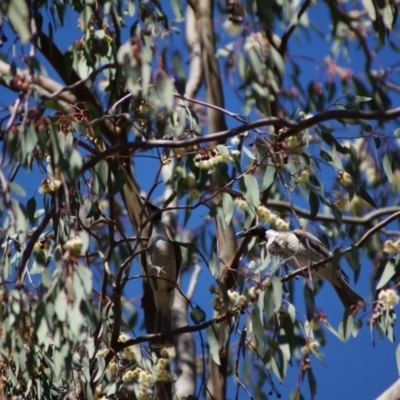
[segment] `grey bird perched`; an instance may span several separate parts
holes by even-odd
[[[152,214],[150,217],[152,231],[146,252],[142,253],[141,258],[141,263],[144,270],[149,279],[149,283],[153,293],[155,305],[157,310],[154,333],[167,333],[172,330],[171,319],[171,311],[174,299],[176,283],[178,276],[182,259],[182,255],[180,247],[177,243],[171,240],[164,224],[161,220],[161,213],[158,208],[147,202],[147,208]],[[160,342],[152,342],[152,347],[156,348],[172,346],[172,340]]]
[[[322,260],[333,254],[325,247],[321,241],[311,234],[302,230],[297,229],[293,231],[283,232],[278,232],[272,229],[267,230],[260,225],[258,225],[248,230],[237,233],[237,238],[249,236],[256,237],[261,241],[265,242],[268,253],[272,256],[280,256],[288,264],[295,269],[306,267],[312,267],[312,264]],[[326,280],[331,283],[343,304],[346,308],[351,307],[363,307],[366,301],[357,293],[352,289],[348,282],[348,278],[343,271],[339,268],[335,271],[331,262],[326,262],[328,263],[311,270],[312,276]]]

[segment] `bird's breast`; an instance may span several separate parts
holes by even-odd
[[[268,242],[267,247],[268,252],[273,256],[277,256],[282,255],[282,254],[285,250],[285,248],[282,242],[276,239],[275,239]]]
[[[147,254],[147,263],[151,266],[155,266],[164,268],[164,273],[160,275],[167,279],[176,280],[177,263],[174,244],[170,240],[166,240],[162,237],[155,237],[151,242]],[[156,275],[156,270],[151,270],[148,272],[152,275]]]

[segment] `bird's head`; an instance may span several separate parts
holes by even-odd
[[[241,231],[236,234],[236,238],[249,237],[255,237],[260,240],[264,241],[266,239],[265,236],[266,230],[263,226],[259,225],[257,225],[249,229]]]
[[[145,207],[146,211],[145,214],[147,214],[150,220],[155,221],[161,221],[162,214],[162,210],[153,204],[148,201],[146,201],[146,198],[142,196],[141,197],[142,201],[145,202]]]

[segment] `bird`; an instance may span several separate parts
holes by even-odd
[[[154,333],[167,333],[172,331],[171,311],[174,300],[176,284],[182,260],[182,254],[179,244],[171,239],[164,224],[161,219],[161,212],[157,207],[147,202],[146,204],[147,208],[151,214],[149,218],[151,225],[151,234],[146,251],[141,254],[141,263],[147,277],[153,293],[156,310]],[[174,344],[171,339],[160,342],[154,340],[151,344],[152,348],[166,347],[170,347]]]
[[[280,257],[295,270],[305,267],[311,267],[311,272],[312,276],[328,281],[333,287],[345,308],[364,307],[365,301],[363,297],[353,290],[349,283],[349,279],[340,267],[335,270],[331,261],[312,269],[312,264],[320,261],[333,255],[324,245],[320,240],[310,233],[300,229],[296,229],[292,231],[280,232],[270,229],[266,229],[261,225],[257,225],[249,229],[239,232],[236,236],[237,238],[246,237],[256,237],[261,242],[265,242],[268,253],[272,256],[276,256]]]

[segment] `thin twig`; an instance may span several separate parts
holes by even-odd
[[[86,164],[86,168],[91,168],[96,165],[99,161],[111,156],[122,151],[158,148],[176,148],[194,146],[211,142],[218,142],[236,136],[249,130],[261,127],[274,126],[281,128],[288,128],[287,131],[282,133],[276,137],[276,142],[282,142],[289,137],[294,135],[301,131],[314,126],[325,121],[343,119],[378,120],[383,121],[392,120],[400,117],[400,106],[389,110],[381,111],[345,110],[332,110],[324,111],[310,118],[302,120],[298,122],[288,119],[273,117],[264,118],[251,122],[242,124],[238,127],[211,134],[195,137],[190,139],[170,141],[165,139],[153,140],[148,140],[140,142],[128,142],[110,148],[95,156]],[[93,120],[90,124],[94,124],[106,118],[110,118],[112,116],[105,116],[101,118]],[[113,118],[118,117],[113,115]]]

